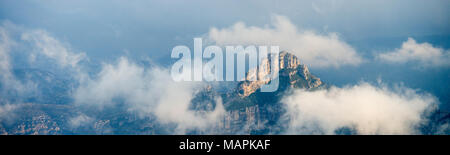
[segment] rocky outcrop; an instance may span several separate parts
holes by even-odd
[[[323,84],[321,80],[310,73],[308,67],[300,64],[300,62],[296,56],[290,53],[284,51],[279,53],[279,73],[280,79],[284,78],[288,79],[289,86],[292,88],[296,87],[309,89],[319,87]],[[256,74],[253,73],[257,71],[257,69],[253,69],[249,71],[246,81],[240,83],[238,87],[238,93],[240,97],[246,97],[252,94],[258,90],[261,86],[270,82],[268,78],[264,79],[259,79],[255,81],[250,81]],[[259,68],[267,67],[267,70],[262,70],[258,73],[258,77],[263,77],[268,76],[272,69],[270,66],[270,59],[266,59],[260,64]]]
[[[251,69],[246,76],[246,80],[239,83],[234,91],[220,94],[216,92],[209,87],[203,91],[197,94],[197,97],[193,99],[193,109],[202,110],[211,110],[214,106],[212,105],[214,96],[221,96],[226,109],[226,113],[223,121],[219,123],[219,127],[220,133],[231,134],[261,134],[276,133],[278,130],[276,124],[283,113],[284,110],[280,101],[286,91],[293,88],[303,88],[309,90],[324,87],[324,83],[318,78],[312,75],[306,65],[302,65],[296,56],[287,52],[279,52],[279,87],[277,91],[273,92],[259,92],[261,86],[270,82],[268,79],[259,79],[255,81],[251,81],[257,69]],[[268,76],[271,70],[270,65],[271,61],[270,58],[263,61],[258,68],[267,67],[267,70],[260,71],[258,77]]]

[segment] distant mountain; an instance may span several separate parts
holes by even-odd
[[[83,109],[70,104],[72,101],[70,94],[76,86],[75,80],[71,79],[63,79],[51,72],[35,69],[19,69],[14,71],[14,76],[23,83],[27,82],[36,84],[36,91],[33,91],[25,97],[8,96],[12,98],[20,98],[20,107],[15,112],[14,121],[0,120],[0,134],[111,134],[115,133],[126,134],[171,134],[165,127],[157,122],[154,117],[137,118],[136,115],[128,113],[125,108],[115,107],[117,108],[105,110],[100,113],[91,109]],[[217,134],[260,134],[277,133],[282,129],[283,125],[277,124],[280,117],[284,112],[282,105],[280,101],[283,95],[290,92],[291,88],[303,88],[309,90],[324,88],[325,84],[318,78],[312,75],[306,66],[301,64],[299,59],[291,53],[285,52],[281,52],[279,55],[280,72],[279,70],[279,87],[277,91],[273,92],[260,92],[261,85],[269,83],[270,81],[246,81],[228,83],[232,89],[229,91],[219,91],[217,87],[209,86],[199,90],[191,101],[191,109],[197,111],[209,111],[214,109],[216,105],[216,96],[221,96],[226,111],[226,115],[213,131]],[[90,125],[73,127],[70,122],[82,113],[95,116],[95,120]],[[269,68],[268,72],[259,74],[266,74],[270,72],[270,58],[260,65],[265,65]],[[202,134],[202,131],[194,131],[188,133],[195,134]],[[250,79],[250,74],[247,74],[246,79]],[[253,72],[257,70],[251,70],[248,72]]]
[[[70,93],[75,86],[74,79],[68,79],[60,78],[66,76],[60,76],[48,71],[38,69],[28,68],[26,69],[17,69],[13,71],[15,77],[23,83],[27,83],[33,86],[35,90],[31,90],[30,93],[23,97],[11,96],[13,97],[23,99],[22,103],[23,102],[27,102],[45,104],[64,104],[69,103],[72,101]]]
[[[0,117],[0,134],[173,134],[174,124],[161,124],[155,116],[138,117],[136,113],[131,113],[127,108],[120,105],[112,108],[99,110],[96,108],[82,107],[72,104],[71,93],[77,84],[74,79],[63,79],[58,75],[47,71],[35,69],[21,69],[13,71],[15,78],[24,83],[35,83],[36,91],[32,91],[24,97],[0,94],[0,106],[5,106],[4,99],[11,102],[18,102],[16,109],[12,108],[14,113],[8,117]],[[329,87],[317,77],[311,74],[307,66],[303,65],[297,57],[288,52],[280,52],[279,57],[280,68],[279,73],[279,89],[274,92],[260,92],[261,86],[272,81],[249,81],[251,74],[247,74],[246,80],[238,82],[225,82],[226,86],[217,86],[212,84],[197,91],[191,102],[190,109],[198,112],[213,111],[216,106],[217,97],[221,98],[226,112],[225,116],[218,124],[207,131],[194,129],[187,132],[187,134],[278,134],[283,132],[286,127],[285,119],[281,119],[285,111],[281,101],[283,96],[291,94],[293,89],[299,88],[312,91]],[[438,112],[432,115],[430,124],[423,127],[423,134],[433,134],[441,125],[449,122],[450,118],[449,113]],[[269,71],[261,74],[269,74],[271,60],[270,59],[259,65],[268,67]],[[90,122],[83,125],[75,126],[77,120]],[[5,112],[0,108],[0,116]],[[257,71],[253,69],[249,73]]]
[[[221,96],[222,100],[227,112],[226,116],[223,121],[219,124],[218,130],[224,130],[223,133],[228,134],[259,134],[276,133],[280,131],[281,126],[277,124],[280,117],[284,112],[282,105],[280,102],[282,96],[289,92],[293,88],[302,88],[310,90],[325,88],[326,86],[321,80],[310,73],[308,67],[301,64],[299,59],[293,54],[284,51],[279,53],[279,63],[280,67],[279,74],[279,87],[277,91],[273,92],[261,92],[260,89],[262,85],[271,82],[262,80],[252,81],[246,80],[238,83],[234,90],[225,93],[221,93],[209,87],[198,93],[192,101],[192,106],[190,107],[194,110],[211,110],[215,108],[214,96]],[[267,65],[270,73],[270,58],[259,66]],[[245,79],[250,79],[249,73]],[[249,72],[256,71],[254,70],[250,70]],[[261,74],[268,74],[266,73],[258,73]]]

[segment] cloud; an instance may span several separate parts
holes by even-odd
[[[377,54],[377,59],[390,63],[399,63],[401,64],[409,62],[416,62],[420,65],[424,67],[437,67],[450,66],[450,54],[449,50],[445,50],[441,48],[434,47],[434,46],[428,43],[418,43],[412,38],[408,38],[407,42],[403,42],[402,47],[391,52]]]
[[[23,68],[46,68],[47,71],[54,66],[60,66],[64,67],[69,66],[76,69],[74,75],[81,77],[81,72],[77,65],[80,61],[86,59],[86,54],[82,52],[74,52],[70,47],[70,45],[62,42],[52,36],[47,32],[43,30],[32,29],[28,29],[7,21],[3,21],[0,26],[0,90],[3,96],[25,96],[33,93],[37,93],[37,83],[31,79],[17,79],[12,71],[14,67],[18,69],[17,65]],[[40,66],[34,62],[38,61],[44,66]],[[24,61],[23,57],[30,57]],[[39,55],[41,59],[37,60]]]
[[[364,61],[352,47],[340,39],[336,33],[330,33],[326,35],[321,35],[309,30],[298,30],[287,17],[281,16],[273,16],[271,27],[263,27],[247,26],[243,23],[239,22],[228,28],[219,29],[214,27],[209,30],[208,39],[220,45],[276,45],[280,46],[280,50],[288,50],[298,56],[304,62],[302,63],[310,65],[313,67],[338,67],[344,65],[358,65]]]
[[[364,82],[353,86],[348,86],[341,88],[335,87],[325,90],[311,91],[297,90],[291,95],[287,96],[282,100],[286,108],[287,112],[285,116],[289,123],[287,133],[294,134],[335,134],[335,131],[345,127],[354,129],[359,134],[421,134],[416,128],[426,121],[425,116],[429,111],[437,106],[436,98],[428,94],[421,94],[412,89],[401,86],[391,89],[384,86],[375,86]]]
[[[65,45],[58,40],[53,37],[45,31],[41,30],[31,30],[33,31],[26,32],[22,34],[22,38],[24,41],[28,41],[32,43],[35,48],[42,54],[49,58],[56,60],[56,62],[60,65],[64,67],[69,65],[73,67],[74,67],[82,60],[86,58],[86,54],[84,53],[78,53],[72,52],[72,51],[68,45]]]
[[[19,107],[20,109],[20,105],[5,103],[7,104],[0,104],[0,125],[1,127],[2,123],[8,123],[14,120],[17,114],[15,112]],[[0,99],[0,103],[5,101],[1,101],[1,99]]]
[[[450,132],[450,123],[445,123],[440,125],[437,127],[437,131],[433,134],[445,135],[448,135]]]
[[[177,82],[173,81],[167,69],[156,66],[151,68],[145,68],[136,64],[125,57],[121,57],[116,63],[103,63],[100,72],[94,73],[93,76],[83,69],[80,62],[89,58],[82,52],[75,52],[68,43],[63,42],[54,37],[49,33],[43,30],[24,28],[9,22],[4,22],[0,29],[0,86],[1,90],[0,103],[0,107],[1,117],[6,118],[12,116],[11,107],[16,104],[17,98],[27,94],[17,91],[22,90],[30,90],[32,85],[23,80],[17,80],[12,71],[16,64],[25,65],[21,63],[28,63],[36,68],[59,66],[64,68],[65,72],[75,77],[75,83],[72,94],[75,104],[81,114],[68,119],[68,126],[75,128],[94,123],[96,117],[85,115],[90,111],[84,111],[82,106],[89,106],[101,110],[105,107],[113,107],[124,104],[127,111],[131,113],[137,113],[141,116],[155,116],[160,123],[167,124],[175,124],[175,133],[183,133],[191,129],[205,130],[212,126],[214,126],[225,111],[222,105],[220,98],[216,99],[216,108],[212,111],[196,111],[189,109],[190,102],[197,89],[203,86],[203,83],[197,83]],[[23,61],[23,57],[29,57],[28,62],[15,62],[11,58],[15,55],[20,57],[19,61]],[[10,97],[12,91],[19,96]],[[44,70],[50,70],[49,67]]]
[[[48,32],[41,30],[27,29],[17,25],[8,21],[2,21],[0,27],[0,123],[7,122],[18,121],[12,119],[19,115],[15,113],[15,110],[22,108],[21,105],[27,102],[34,102],[27,99],[32,98],[37,98],[46,93],[39,85],[44,85],[39,79],[39,77],[26,76],[20,77],[15,74],[15,69],[20,68],[35,68],[49,71],[51,69],[35,65],[25,59],[24,58],[28,56],[32,57],[38,55],[45,59],[33,59],[49,66],[68,66],[75,67],[79,61],[85,58],[85,53],[80,53],[78,54],[74,52],[66,45],[50,35]],[[47,61],[50,59],[55,60],[56,61]],[[78,75],[81,73],[73,73]]]
[[[362,134],[412,134],[417,133],[416,126],[426,120],[420,116],[435,104],[434,97],[424,94],[420,94],[408,88],[401,88],[394,90],[363,83],[350,87],[339,88],[333,87],[328,90],[309,92],[298,90],[292,95],[286,97],[283,101],[289,112],[284,116],[289,119],[288,133],[310,133],[318,128],[325,133],[332,134],[335,130],[345,126],[350,126]],[[200,83],[174,82],[167,69],[156,66],[151,68],[146,68],[138,65],[125,57],[121,57],[117,62],[103,64],[100,71],[91,76],[81,70],[75,74],[82,74],[88,77],[79,80],[73,95],[76,107],[85,105],[97,108],[118,106],[124,104],[127,111],[145,116],[155,116],[160,123],[167,124],[175,124],[174,134],[182,134],[191,129],[208,130],[213,128],[225,113],[220,97],[216,98],[216,108],[211,111],[194,111],[189,108],[191,100],[198,89],[204,85]],[[241,23],[237,23],[233,28],[219,30],[215,28],[211,29],[209,35],[216,43],[221,44],[241,43],[250,44],[276,43],[298,52],[296,54],[312,64],[321,67],[359,64],[362,60],[350,46],[343,42],[334,33],[324,36],[318,35],[310,31],[299,32],[285,17],[277,16],[273,28],[248,27]],[[8,28],[4,25],[0,30],[0,86],[11,88],[30,88],[25,84],[16,79],[11,72],[13,66],[10,57],[13,46],[29,45],[35,51],[24,55],[36,54],[56,61],[56,65],[64,66],[77,67],[82,60],[87,58],[86,54],[75,52],[66,44],[42,30],[20,31],[21,40],[15,40],[10,37]],[[68,124],[73,127],[79,127],[85,124],[93,123],[95,116],[90,117],[82,114],[68,120]],[[16,106],[7,102],[4,98],[0,98],[0,119],[10,117]],[[258,34],[260,38],[252,34]],[[350,56],[345,58],[341,56]]]
[[[112,106],[122,103],[126,103],[129,112],[137,112],[141,115],[148,116],[155,115],[160,123],[169,124],[176,124],[176,133],[183,133],[189,129],[204,129],[217,122],[225,111],[219,99],[216,107],[214,111],[204,112],[198,112],[189,109],[190,102],[195,92],[201,85],[200,83],[178,82],[173,81],[168,70],[163,68],[155,67],[150,69],[146,69],[131,62],[127,58],[123,57],[115,64],[104,64],[101,71],[94,77],[81,83],[74,94],[75,102],[81,105],[91,105],[103,107]]]
[[[28,81],[26,82],[22,82],[16,79],[12,71],[13,65],[11,61],[11,54],[12,48],[19,44],[11,38],[10,34],[10,30],[16,26],[9,22],[3,22],[0,28],[0,97],[6,98],[10,98],[12,96],[21,96],[24,94],[34,91],[36,87],[34,83]]]
[[[69,119],[69,124],[72,128],[76,128],[82,126],[93,123],[95,120],[95,119],[88,116],[84,114],[79,114],[81,115],[78,115]]]
[[[65,87],[56,83],[49,86],[50,79],[55,79],[51,77],[59,72],[67,73],[80,79],[88,73],[80,70],[77,65],[82,60],[86,58],[85,53],[81,53],[73,52],[69,45],[64,43],[53,37],[47,32],[43,30],[29,29],[15,24],[8,21],[2,21],[0,24],[0,106],[13,105],[18,105],[29,102],[34,103],[42,103],[42,99],[57,97],[52,103],[60,100],[60,93],[64,97],[71,91],[63,92],[57,92],[65,90],[47,90],[47,88],[58,87]],[[52,74],[35,74],[27,71],[48,71]],[[5,113],[1,117],[13,117],[11,112]],[[60,66],[64,67],[69,66],[73,68],[62,68],[53,66]],[[25,59],[28,57],[33,57],[33,59]],[[63,79],[67,77],[55,77]],[[44,100],[45,104],[50,101]],[[25,71],[23,76],[21,71]],[[50,96],[57,94],[59,96]],[[51,70],[53,69],[60,69],[58,70]]]
[[[3,81],[7,81],[11,80],[12,76],[10,69],[11,70],[10,58],[9,54],[11,46],[13,43],[11,39],[9,38],[7,30],[3,27],[0,27],[0,73],[1,79],[3,84],[9,84]]]

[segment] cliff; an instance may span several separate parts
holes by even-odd
[[[213,103],[213,99],[210,97],[217,95],[221,96],[227,112],[222,122],[218,125],[218,129],[223,131],[217,132],[228,134],[259,134],[276,133],[279,129],[275,128],[277,122],[284,110],[281,103],[279,103],[284,94],[293,88],[301,88],[309,90],[317,89],[325,86],[321,80],[310,73],[307,66],[301,64],[299,59],[293,54],[284,51],[279,53],[279,87],[277,91],[273,92],[261,92],[260,90],[261,86],[270,82],[269,80],[263,80],[249,81],[249,79],[256,74],[250,74],[256,71],[256,69],[249,70],[245,81],[239,82],[233,91],[226,93],[219,93],[210,88],[198,94],[196,98],[193,101],[193,109],[211,110],[215,106],[204,102],[200,103],[197,101],[208,101],[208,103]],[[271,72],[270,64],[271,60],[267,59],[260,64],[259,68],[264,67],[268,68],[267,72],[258,72],[259,76],[264,76]]]

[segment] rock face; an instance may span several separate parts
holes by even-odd
[[[280,79],[287,80],[282,82],[289,82],[288,86],[292,88],[296,87],[309,89],[319,87],[323,84],[321,80],[310,73],[306,65],[301,65],[300,62],[296,56],[290,53],[284,51],[279,53],[279,73]],[[249,71],[249,73],[246,79],[248,80],[243,82],[239,84],[238,89],[238,93],[240,97],[246,97],[250,95],[260,88],[263,85],[269,83],[269,80],[263,80],[249,81],[248,79],[252,79],[254,75],[255,69]],[[270,67],[270,59],[264,60],[261,64],[259,68],[265,67],[268,68],[265,73],[264,71],[259,72],[259,77],[268,76],[268,75],[272,69]],[[287,84],[285,83],[280,83],[281,84]]]
[[[199,98],[194,98],[194,101],[193,105],[199,105],[195,101],[212,101],[212,99],[208,99],[208,94],[211,96],[218,95],[222,97],[223,103],[227,111],[224,119],[219,125],[220,133],[231,134],[262,134],[275,133],[279,130],[276,124],[283,113],[283,108],[281,103],[279,103],[283,95],[292,88],[303,88],[309,90],[319,89],[326,86],[321,80],[311,74],[306,66],[301,64],[299,59],[293,54],[286,52],[279,52],[279,87],[277,91],[273,92],[261,92],[260,90],[261,86],[270,82],[269,80],[263,80],[259,79],[255,81],[250,81],[255,75],[256,69],[249,70],[245,81],[239,82],[235,90],[227,93],[217,93],[210,89],[209,90],[199,94]],[[272,69],[270,67],[271,60],[267,59],[260,64],[259,68],[267,67],[267,70],[258,72],[259,77],[267,76]],[[202,107],[211,107],[208,109],[212,109],[215,106],[206,104]]]
[[[279,54],[279,61],[280,69],[289,68],[297,68],[300,64],[300,62],[295,55],[292,54],[284,51]]]

